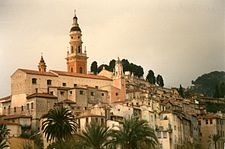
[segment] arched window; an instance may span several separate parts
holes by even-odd
[[[78,46],[78,53],[81,53],[81,46]]]
[[[71,53],[74,53],[74,50],[72,45],[71,48]]]
[[[80,69],[80,73],[84,72],[83,71],[81,66]]]

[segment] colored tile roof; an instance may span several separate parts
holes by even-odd
[[[21,115],[8,115],[1,118],[5,119],[4,120],[8,119],[12,119],[23,118],[33,118],[31,116]]]
[[[43,75],[50,76],[57,77],[57,75],[51,72],[41,72],[36,70],[22,69],[17,69],[20,70],[28,74],[39,75]]]
[[[27,95],[27,99],[29,99],[35,97],[39,97],[48,98],[57,99],[57,97],[51,94],[45,93],[35,93],[33,94],[32,94],[28,96]]]
[[[17,123],[5,121],[0,121],[0,124],[7,125],[16,125],[20,126],[22,125]]]
[[[7,100],[11,98],[11,94],[10,96],[8,96],[0,98],[0,102],[2,100]]]
[[[59,75],[68,76],[75,77],[88,78],[93,79],[106,80],[111,81],[113,80],[104,76],[97,75],[91,74],[86,74],[74,73],[62,71],[50,70],[50,72],[53,72]]]
[[[61,103],[70,103],[75,104],[77,103],[69,99],[65,99],[65,100],[58,102]]]

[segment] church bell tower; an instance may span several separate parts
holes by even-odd
[[[67,71],[72,73],[76,73],[87,74],[87,60],[88,58],[86,52],[86,48],[83,52],[82,41],[82,35],[81,30],[78,23],[78,19],[76,15],[76,13],[73,18],[73,22],[72,27],[70,30],[70,40],[69,45],[70,43],[70,48],[68,52],[67,53],[67,58],[66,56],[67,64]]]

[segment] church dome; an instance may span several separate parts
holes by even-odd
[[[81,32],[81,30],[79,26],[73,26],[70,31],[70,32],[77,31]]]

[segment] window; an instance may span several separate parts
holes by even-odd
[[[74,50],[72,45],[71,48],[71,53],[74,53]]]
[[[205,124],[208,124],[208,120],[204,121],[207,123]]]
[[[62,86],[66,86],[66,83],[62,83]]]
[[[100,94],[103,96],[104,96],[104,93]]]
[[[210,120],[210,124],[213,124],[213,122],[211,118]]]
[[[73,72],[73,68],[71,68],[71,72]]]
[[[60,94],[63,95],[64,95],[64,91],[61,91]]]
[[[23,106],[21,106],[21,111],[23,111]]]
[[[27,110],[29,110],[29,102],[27,105]]]
[[[167,132],[163,132],[163,138],[167,138]]]
[[[50,94],[53,95],[53,91],[51,91]]]
[[[74,84],[74,87],[78,86],[76,85],[78,84]]]
[[[84,72],[83,71],[81,66],[80,69],[80,73]]]
[[[52,85],[52,80],[47,80],[47,85]]]
[[[37,84],[37,79],[36,78],[32,78],[32,84]]]
[[[33,103],[31,103],[31,109],[33,109]]]
[[[91,96],[94,96],[94,92],[91,92]]]
[[[161,138],[161,132],[159,132],[161,131],[157,132],[157,137],[160,138]]]
[[[81,46],[78,46],[78,53],[81,53]]]
[[[81,95],[85,94],[84,93],[81,89],[80,94]]]
[[[16,112],[16,107],[14,107],[14,112]]]
[[[96,86],[94,87],[98,89],[98,86]]]
[[[71,94],[74,92],[70,91],[70,95]]]
[[[198,121],[198,125],[201,125],[201,121]]]
[[[116,93],[116,96],[118,96],[118,93]]]

